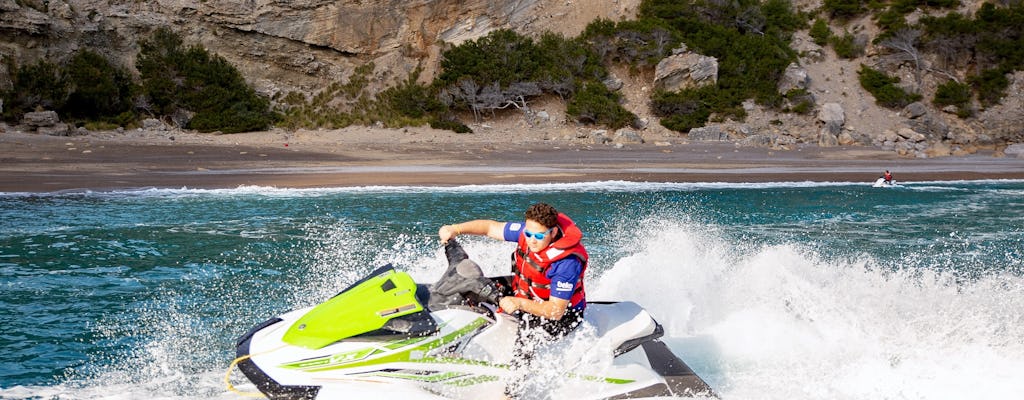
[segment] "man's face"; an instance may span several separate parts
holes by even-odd
[[[548,228],[537,222],[532,220],[526,220],[525,226],[526,242],[529,249],[533,252],[539,252],[548,246],[557,232],[558,228]],[[535,234],[542,234],[544,239],[537,239]]]

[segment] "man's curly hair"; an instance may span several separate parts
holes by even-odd
[[[557,221],[558,211],[551,205],[544,203],[537,203],[530,206],[525,213],[525,219],[534,221],[548,228],[551,228],[557,226]]]

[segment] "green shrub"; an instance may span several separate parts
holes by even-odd
[[[787,92],[785,96],[791,106],[789,107],[788,111],[799,114],[809,114],[814,108],[815,104],[814,97],[805,89],[793,89]]]
[[[882,12],[876,15],[876,21],[878,26],[885,32],[894,32],[902,28],[908,27],[908,24],[904,15],[905,13],[897,11],[891,7],[890,9]]]
[[[639,8],[639,18],[659,19],[678,31],[686,44],[695,52],[717,58],[719,65],[717,86],[687,90],[677,94],[660,93],[652,97],[652,104],[659,108],[662,124],[671,129],[687,131],[693,127],[701,126],[713,116],[717,119],[743,118],[742,101],[752,99],[765,106],[776,107],[783,104],[782,95],[777,92],[778,81],[787,66],[798,58],[788,44],[792,31],[806,27],[806,18],[793,11],[788,1],[768,1],[710,2],[691,0],[644,0]],[[693,93],[700,93],[701,98],[695,98]]]
[[[910,94],[895,85],[900,82],[899,78],[891,77],[881,72],[862,64],[858,72],[859,80],[862,86],[875,97],[876,103],[884,107],[899,109],[913,102],[921,99],[921,94]]]
[[[923,17],[920,22],[923,29],[923,47],[936,54],[943,64],[960,68],[969,66],[974,70],[981,70],[980,74],[968,77],[968,81],[977,94],[979,102],[985,106],[996,104],[1001,100],[1009,83],[1005,75],[1014,71],[1024,70],[1024,17],[1024,2],[1014,1],[1002,6],[987,2],[983,4],[973,17],[964,16],[953,11],[942,17]],[[940,7],[951,7],[957,4],[951,0],[945,0],[930,4]]]
[[[379,104],[380,103],[366,94],[366,87],[375,68],[375,64],[371,62],[356,67],[346,82],[333,82],[307,100],[304,95],[296,92],[287,93],[281,101],[278,111],[281,115],[279,125],[290,129],[305,128],[323,128],[332,129],[341,128],[355,124],[369,124],[379,120],[388,126],[397,126],[404,123],[416,125],[423,122],[404,117]]]
[[[678,32],[662,20],[646,19],[623,21],[616,23],[606,20],[600,19],[589,24],[580,37],[603,59],[628,65],[635,69],[652,68],[663,58],[671,54],[671,50],[679,46],[682,40]]]
[[[82,50],[75,54],[65,68],[64,75],[71,88],[66,102],[60,110],[62,114],[72,118],[94,121],[121,122],[131,122],[134,118],[132,101],[134,86],[129,73],[112,65],[103,56],[88,50]]]
[[[444,52],[442,62],[443,71],[433,83],[443,104],[452,109],[471,110],[475,115],[507,108],[511,106],[525,107],[528,100],[546,93],[556,94],[569,99],[569,105],[582,122],[604,124],[616,128],[632,122],[633,115],[618,105],[618,95],[608,92],[601,82],[608,75],[597,53],[581,40],[570,40],[554,34],[543,34],[537,42],[509,30],[499,30],[475,41],[469,41]],[[576,93],[582,86],[587,93]]]
[[[619,103],[620,95],[609,90],[601,82],[589,82],[570,100],[567,106],[567,114],[582,122],[606,125],[612,129],[617,129],[632,125],[636,119],[635,115],[622,107]]]
[[[867,11],[865,0],[824,0],[823,7],[833,18],[846,19],[850,19],[858,16]]]
[[[12,87],[9,91],[0,93],[4,106],[3,115],[5,119],[17,122],[23,117],[24,113],[33,111],[37,108],[52,110],[60,109],[67,100],[68,86],[59,67],[55,64],[44,61],[35,64],[20,67],[8,61],[8,68],[10,72]]]
[[[1005,95],[1006,88],[1009,86],[1009,80],[1006,76],[1006,71],[999,68],[993,68],[982,71],[979,75],[969,77],[968,81],[972,86],[978,95],[979,102],[986,107],[998,104]]]
[[[91,131],[95,131],[114,130],[122,126],[122,125],[114,123],[101,121],[91,121],[83,123],[83,125],[87,130]]]
[[[195,114],[187,127],[205,132],[216,131],[231,133],[265,129],[278,118],[269,108],[269,100],[258,95],[248,86],[239,72],[225,59],[198,46],[185,48],[179,36],[166,28],[158,28],[150,38],[140,43],[141,48],[136,65],[142,79],[142,90],[155,114],[166,116],[180,109],[189,110]]]
[[[430,122],[430,126],[435,129],[451,130],[456,133],[473,133],[473,131],[467,126],[454,118],[439,118],[437,119],[432,119]]]
[[[819,18],[815,20],[810,29],[809,34],[812,38],[814,42],[820,46],[824,46],[828,44],[832,34],[827,22],[825,19]]]
[[[972,93],[969,85],[951,80],[938,86],[932,103],[939,107],[954,106],[957,108],[957,115],[962,118],[970,117],[973,113],[971,106]]]
[[[865,44],[859,43],[854,35],[848,32],[843,35],[839,36],[836,35],[832,36],[832,46],[838,57],[842,58],[851,59],[859,57],[864,54]]]
[[[441,61],[442,73],[437,77],[442,85],[452,85],[464,79],[471,79],[482,87],[496,82],[502,87],[506,87],[515,82],[533,81],[540,70],[540,61],[544,59],[538,56],[539,50],[532,40],[513,31],[505,29],[494,31],[479,39],[465,42],[444,52]]]
[[[709,93],[710,89],[688,89],[676,92],[670,92],[660,91],[655,93],[651,102],[651,108],[655,115],[661,117],[661,124],[669,129],[685,133],[694,128],[700,127],[705,125],[712,113],[710,105],[702,99]]]

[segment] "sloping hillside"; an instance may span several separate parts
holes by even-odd
[[[217,1],[155,2],[67,0],[0,0],[0,52],[8,62],[23,64],[44,60],[62,62],[82,48],[92,49],[130,69],[138,52],[138,42],[158,26],[172,26],[189,43],[200,45],[230,61],[259,92],[277,101],[294,92],[310,98],[332,83],[350,81],[360,66],[374,65],[365,88],[370,94],[395,84],[416,70],[422,83],[437,75],[443,48],[483,37],[496,29],[510,29],[533,38],[546,31],[574,37],[595,19],[624,20],[635,18],[641,0],[527,0],[508,2],[437,0],[418,0],[254,2]],[[799,65],[807,75],[807,89],[814,99],[814,108],[805,114],[773,111],[748,101],[745,120],[712,122],[712,126],[740,144],[786,148],[802,143],[876,146],[915,158],[973,152],[981,148],[996,149],[1024,140],[1023,74],[1014,74],[1002,103],[980,109],[973,117],[962,119],[929,103],[938,85],[949,77],[936,73],[926,73],[920,87],[909,88],[922,94],[924,100],[912,110],[894,110],[878,106],[873,96],[861,87],[856,73],[862,64],[885,69],[904,83],[915,81],[910,65],[883,63],[886,51],[868,41],[863,56],[851,59],[839,58],[831,46],[817,46],[804,30],[795,34],[791,47],[800,53]],[[545,124],[536,123],[536,114],[507,110],[471,123],[520,131],[540,130],[542,134],[571,137],[580,140],[601,141],[590,132],[602,127],[581,125],[566,119],[564,105],[553,98],[533,98],[531,107],[548,115]],[[653,71],[611,67],[612,74],[622,82],[623,106],[644,121],[637,133],[649,140],[672,138],[689,139],[687,134],[664,129],[648,105],[654,86]],[[851,32],[871,40],[880,31],[871,15],[830,23],[833,33]],[[827,103],[842,110],[841,132],[822,134],[827,124],[817,116]],[[798,11],[819,10],[822,2],[802,0],[793,4]],[[0,66],[0,90],[10,86],[8,66]],[[973,13],[982,4],[976,1],[960,6],[960,12]],[[918,9],[906,18],[914,22],[925,14]]]

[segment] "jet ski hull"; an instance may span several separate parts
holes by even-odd
[[[488,344],[514,339],[514,321],[484,319],[486,326],[450,330],[464,332],[462,337],[434,345],[426,344],[433,335],[425,337],[417,346],[421,350],[409,350],[405,354],[419,353],[419,359],[404,359],[396,354],[406,350],[401,349],[376,361],[348,367],[337,363],[333,369],[326,364],[300,371],[295,369],[296,362],[316,363],[318,359],[340,360],[339,355],[349,353],[351,348],[384,348],[392,345],[388,341],[341,343],[335,344],[333,349],[307,350],[285,345],[278,339],[289,323],[295,321],[301,310],[260,323],[239,339],[237,344],[238,368],[260,391],[272,399],[301,399],[334,398],[327,393],[351,393],[364,390],[368,393],[385,393],[392,397],[399,390],[405,399],[470,398],[500,398],[506,380],[513,375],[506,358],[481,353],[479,341],[484,341],[487,334],[502,336]],[[633,302],[617,303],[593,303],[588,306],[586,324],[590,325],[587,340],[595,347],[616,346],[611,351],[615,358],[612,364],[601,369],[601,374],[582,372],[566,380],[578,397],[595,399],[692,396],[697,395],[713,396],[712,389],[659,339],[663,330],[644,310]],[[431,351],[442,353],[457,350],[468,352],[471,358],[453,359],[431,356]],[[459,317],[472,317],[467,310],[456,310],[447,314],[464,314]],[[615,336],[630,336],[623,340]],[[571,336],[562,340],[572,341]]]
[[[515,317],[494,310],[509,277],[487,278],[454,240],[445,245],[450,267],[434,285],[416,284],[409,275],[385,265],[318,306],[291,311],[256,325],[237,340],[235,365],[265,395],[272,399],[304,399],[354,397],[400,396],[404,400],[451,398],[501,398],[510,382],[544,392],[557,391],[578,399],[598,399],[714,395],[710,388],[660,340],[664,330],[645,309],[632,302],[589,302],[581,325],[559,340],[536,343],[531,362],[522,367],[515,357],[519,324]],[[542,368],[552,362],[564,366],[564,370]],[[554,360],[537,361],[543,357],[558,357]]]

